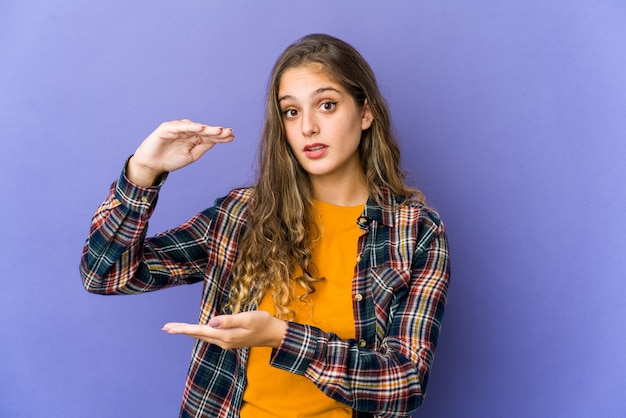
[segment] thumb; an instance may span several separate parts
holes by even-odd
[[[208,325],[212,327],[213,328],[228,328],[232,327],[232,323],[231,316],[227,315],[223,315],[214,317],[210,320],[209,319]]]

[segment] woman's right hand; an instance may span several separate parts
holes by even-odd
[[[142,142],[128,162],[126,174],[130,181],[140,186],[147,187],[154,185],[160,175],[166,172],[170,172],[186,166],[198,160],[202,155],[216,144],[233,141],[234,136],[231,128],[225,128],[197,123],[189,120],[180,120],[163,123]]]

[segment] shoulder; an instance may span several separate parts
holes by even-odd
[[[444,224],[438,212],[429,206],[416,200],[406,200],[396,207],[394,211],[394,223],[396,231],[403,237],[411,242],[414,249],[413,256],[415,260],[420,260],[428,254],[437,254],[442,257],[441,260],[445,260],[449,257],[448,248],[448,239]]]
[[[399,205],[398,206],[398,213],[402,214],[406,213],[408,217],[420,223],[428,224],[437,227],[444,225],[439,214],[436,210],[429,206],[414,199],[408,199]]]
[[[231,190],[228,194],[217,199],[212,207],[207,210],[211,218],[220,217],[226,217],[230,218],[243,219],[246,217],[250,200],[254,190],[251,186],[246,188],[239,188]]]
[[[237,188],[232,190],[226,195],[216,200],[216,204],[225,205],[230,205],[247,204],[253,194],[254,188],[250,187],[243,188]]]
[[[398,199],[393,207],[389,209],[390,213],[389,219],[392,219],[392,224],[398,229],[402,231],[409,236],[414,236],[417,242],[426,243],[438,237],[445,239],[446,234],[444,224],[438,212],[431,207],[411,197],[404,199]]]
[[[399,196],[387,189],[383,189],[386,206],[384,210],[386,216],[392,224],[421,224],[431,226],[435,228],[442,227],[443,223],[437,211],[432,208],[414,196]]]

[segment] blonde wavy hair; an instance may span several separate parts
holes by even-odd
[[[400,168],[400,151],[392,131],[390,116],[386,102],[379,90],[373,71],[358,51],[344,41],[325,34],[310,34],[289,46],[276,61],[269,82],[265,120],[260,142],[258,158],[259,172],[249,206],[248,226],[241,239],[238,257],[235,263],[233,284],[225,312],[236,313],[256,308],[265,294],[271,293],[278,318],[293,319],[293,311],[288,307],[295,297],[295,285],[303,286],[304,294],[300,297],[304,302],[315,290],[313,285],[321,280],[311,259],[311,245],[319,236],[314,217],[312,188],[307,174],[297,161],[287,142],[278,96],[281,77],[287,69],[310,64],[320,64],[330,78],[344,87],[361,107],[367,101],[373,116],[373,124],[363,132],[359,148],[360,156],[371,198],[382,206],[388,206],[383,197],[382,187],[388,188],[397,195],[425,202],[422,193],[406,185],[404,174]]]

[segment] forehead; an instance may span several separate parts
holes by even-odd
[[[287,95],[292,96],[306,94],[306,95],[317,90],[322,87],[332,87],[340,92],[344,92],[343,86],[333,80],[325,69],[321,64],[314,63],[289,68],[282,73],[278,87],[278,96],[281,97]]]

